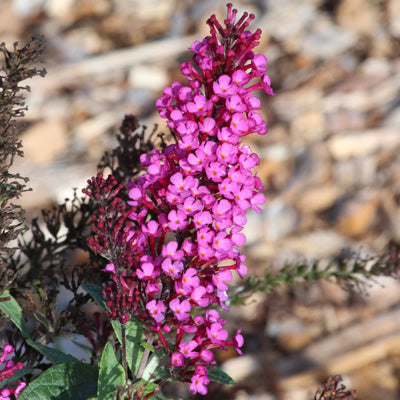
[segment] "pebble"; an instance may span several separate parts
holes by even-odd
[[[382,22],[381,15],[377,2],[370,0],[344,0],[340,1],[336,11],[336,19],[339,25],[349,31],[352,31],[364,35],[371,35]]]
[[[264,231],[265,236],[266,240],[275,241],[282,238],[287,236],[292,233],[295,229],[298,223],[298,216],[295,209],[283,203],[277,199],[272,201],[264,207],[263,219]]]
[[[61,119],[54,119],[40,122],[25,130],[22,135],[23,150],[27,161],[31,162],[36,165],[44,165],[54,160],[67,150],[68,144],[68,138],[66,125]]]
[[[340,206],[338,212],[339,216],[338,216],[336,225],[338,230],[343,234],[350,237],[359,237],[368,233],[368,231],[377,217],[377,212],[379,203],[376,195],[368,192],[364,192],[354,198],[349,199]]]
[[[309,32],[305,36],[302,42],[301,50],[303,53],[316,59],[328,59],[336,57],[356,44],[357,39],[357,35],[349,31],[341,30],[338,26],[334,24],[327,18],[320,16],[313,23]]]
[[[239,383],[243,381],[248,377],[252,375],[256,374],[260,372],[260,368],[259,363],[256,356],[246,354],[239,357],[232,358],[224,362],[220,367],[223,371],[229,375],[235,382]]]
[[[340,135],[336,135],[329,139],[328,143],[328,147],[331,154],[336,160],[340,160],[347,159],[351,157],[362,157],[384,148],[392,148],[400,145],[400,136],[397,127],[385,127],[359,132],[351,132]]]
[[[282,247],[295,251],[299,254],[311,258],[318,258],[331,256],[340,252],[344,248],[351,245],[347,238],[334,231],[326,229],[319,229],[294,237],[284,239],[280,243]]]
[[[329,184],[315,186],[308,188],[302,193],[301,193],[296,206],[301,213],[317,213],[328,209],[333,206],[343,193],[342,189],[336,184],[327,183]]]

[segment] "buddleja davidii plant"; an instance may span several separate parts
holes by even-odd
[[[258,43],[260,29],[253,34],[245,30],[253,17],[246,14],[236,23],[236,10],[229,4],[224,29],[213,15],[210,19],[211,35],[202,42],[195,42],[191,49],[195,52],[194,65],[185,62],[181,70],[189,79],[189,86],[184,87],[177,83],[164,91],[164,95],[157,103],[161,115],[165,118],[177,143],[139,156],[144,173],[126,187],[113,176],[105,179],[101,176],[92,179],[86,192],[98,204],[93,218],[94,235],[89,243],[107,262],[104,269],[111,275],[102,292],[89,283],[83,286],[106,311],[110,318],[120,346],[105,345],[98,370],[58,351],[34,342],[31,337],[20,308],[12,297],[2,307],[26,338],[26,342],[57,365],[45,371],[22,392],[22,398],[48,398],[51,379],[51,396],[74,393],[75,398],[85,398],[95,395],[99,398],[124,397],[145,399],[158,396],[159,387],[168,380],[190,381],[191,392],[205,394],[210,379],[231,383],[231,379],[215,368],[212,349],[233,345],[239,352],[244,340],[239,330],[231,340],[215,306],[227,307],[227,284],[232,278],[232,269],[244,276],[248,271],[238,247],[244,244],[245,238],[241,231],[246,219],[246,209],[253,208],[260,211],[258,206],[264,202],[261,181],[250,170],[260,161],[248,146],[242,145],[240,138],[253,132],[266,133],[265,123],[257,112],[259,101],[251,92],[260,88],[271,94],[264,56],[254,54],[252,50]],[[222,267],[220,263],[226,259],[232,262]],[[83,379],[87,390],[82,394]]]
[[[38,69],[32,66],[40,61],[43,50],[42,41],[34,38],[26,46],[19,48],[16,42],[12,50],[8,50],[4,43],[0,43],[0,52],[3,56],[2,65],[0,69],[0,278],[1,282],[0,293],[10,285],[17,272],[10,269],[8,263],[8,259],[15,249],[11,243],[16,240],[20,234],[26,230],[24,211],[20,206],[14,205],[13,201],[21,196],[22,192],[27,190],[26,186],[27,178],[10,171],[15,158],[23,156],[21,141],[17,135],[17,120],[24,115],[26,109],[24,94],[30,87],[21,84],[22,82],[37,75],[44,76],[46,72],[45,69]]]
[[[257,155],[241,142],[241,138],[251,133],[265,134],[267,130],[264,122],[257,112],[261,102],[251,93],[259,88],[273,95],[266,71],[267,62],[264,56],[254,54],[253,49],[258,43],[261,31],[253,33],[246,30],[253,17],[246,13],[236,22],[236,11],[228,3],[228,15],[223,28],[213,15],[208,21],[212,35],[192,45],[193,63],[184,63],[180,69],[189,80],[188,87],[175,82],[156,103],[161,116],[166,119],[176,143],[140,156],[143,172],[138,179],[128,184],[128,190],[113,177],[104,178],[100,175],[90,181],[86,193],[99,202],[101,211],[93,218],[94,235],[89,242],[107,261],[104,270],[110,274],[110,280],[103,289],[105,306],[121,342],[121,379],[134,391],[133,398],[149,398],[154,396],[165,381],[174,380],[189,382],[191,393],[206,394],[210,379],[230,383],[231,379],[216,368],[212,349],[234,346],[239,353],[244,340],[239,330],[231,340],[216,308],[228,309],[227,283],[231,281],[233,270],[243,277],[248,272],[238,248],[247,241],[242,232],[247,210],[251,208],[259,212],[264,200],[262,181],[251,171],[259,162]],[[145,331],[146,342],[141,344],[141,361],[131,360],[127,337],[131,328]],[[85,289],[100,299],[93,286],[85,285]],[[129,194],[129,200],[124,203],[124,192]]]
[[[93,216],[100,212],[99,203],[88,197],[82,199],[75,192],[73,198],[49,210],[42,210],[43,217],[41,221],[34,219],[31,226],[31,238],[22,237],[19,241],[19,250],[6,260],[12,270],[21,270],[25,272],[17,276],[10,290],[5,292],[4,300],[11,300],[0,306],[15,322],[24,318],[18,303],[23,305],[24,313],[31,316],[29,324],[31,328],[18,330],[6,329],[8,341],[16,351],[15,359],[27,360],[29,366],[34,366],[37,376],[37,371],[45,371],[52,365],[47,361],[58,362],[77,360],[60,354],[55,358],[50,358],[45,346],[55,342],[57,338],[79,334],[86,336],[92,348],[86,348],[90,355],[92,364],[98,363],[105,344],[111,339],[112,329],[109,323],[96,311],[91,317],[81,310],[91,297],[80,289],[83,279],[100,284],[104,279],[104,273],[99,273],[98,266],[103,266],[103,259],[88,246],[87,240],[91,228]],[[154,146],[155,131],[146,136],[146,128],[139,129],[137,119],[132,116],[126,116],[117,135],[118,146],[112,151],[104,155],[98,167],[99,171],[110,169],[121,182],[132,180],[139,171],[139,154],[150,151]],[[71,255],[75,250],[86,251],[89,262],[70,266]],[[57,304],[57,297],[60,287],[64,287],[72,299],[63,310]],[[31,368],[25,366],[24,373],[30,375]],[[60,376],[64,373],[60,368]]]

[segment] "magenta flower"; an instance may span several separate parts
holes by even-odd
[[[191,294],[191,299],[197,304],[201,307],[206,307],[210,304],[210,300],[206,295],[207,291],[205,287],[201,286],[196,286],[193,290]]]
[[[148,304],[147,302],[146,308],[149,312],[150,316],[157,322],[159,323],[163,321],[165,317],[164,318],[164,314],[166,310],[166,308],[164,304],[161,300],[158,301],[153,299]]]
[[[188,320],[190,316],[189,313],[191,309],[191,307],[189,301],[185,300],[184,299],[181,303],[178,298],[174,298],[169,304],[169,307],[173,312],[178,321],[184,321]]]
[[[19,362],[15,364],[13,360],[6,360],[6,357],[14,352],[13,346],[6,344],[3,348],[2,356],[1,354],[0,359],[0,365],[4,365],[0,372],[0,382],[4,380],[13,376],[16,370],[20,370],[24,368],[23,364]],[[18,398],[21,393],[26,386],[26,383],[18,381],[17,387],[15,389],[11,389],[5,388],[0,391],[0,400],[2,399],[7,400],[11,400],[11,395],[13,394],[15,398]]]
[[[173,261],[169,258],[166,258],[162,263],[161,267],[165,274],[175,279],[179,278],[183,269],[183,263],[179,261]]]
[[[162,249],[162,253],[163,257],[168,257],[172,259],[173,260],[182,260],[184,253],[182,250],[178,250],[178,244],[176,241],[172,241],[165,245],[164,245]]]
[[[187,220],[187,216],[183,211],[177,210],[171,210],[168,214],[168,218],[169,222],[168,223],[168,227],[172,230],[178,230],[186,228],[187,224],[188,224]]]
[[[238,90],[238,87],[233,83],[231,83],[231,77],[227,75],[221,75],[217,81],[217,82],[213,81],[213,89],[215,94],[221,97],[225,98],[236,94]]]
[[[191,379],[191,381],[190,390],[192,394],[201,393],[199,394],[203,395],[207,394],[207,385],[209,384],[209,380],[206,376],[194,375]]]
[[[199,353],[195,351],[193,351],[197,346],[198,348],[198,343],[194,340],[192,340],[187,343],[186,342],[182,342],[179,346],[179,350],[184,357],[186,358],[190,358],[194,359],[194,358],[198,357]]]
[[[179,353],[173,353],[171,356],[171,365],[175,367],[182,367],[184,363],[184,359],[183,354]]]
[[[193,219],[196,229],[199,229],[212,223],[213,220],[210,212],[208,211],[203,211],[194,215]]]
[[[215,322],[216,323],[212,323],[210,327],[206,329],[207,333],[207,337],[211,340],[211,343],[220,343],[226,340],[228,336],[228,331],[224,329],[223,328],[221,323]]]
[[[194,268],[190,268],[184,272],[182,278],[182,283],[184,287],[188,287],[193,288],[199,286],[200,280],[198,276],[197,275],[197,270]]]
[[[241,334],[241,329],[239,329],[235,335],[234,338],[235,348],[238,353],[238,354],[242,355],[243,354],[241,350],[239,349],[243,346],[244,342],[244,339],[242,335]]]

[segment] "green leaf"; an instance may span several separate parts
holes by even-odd
[[[0,301],[0,308],[4,313],[10,317],[12,321],[23,334],[27,338],[26,343],[34,348],[46,357],[50,361],[56,364],[76,362],[80,360],[78,360],[74,357],[56,349],[34,342],[31,337],[30,333],[25,320],[23,316],[22,310],[16,300],[12,297],[8,291],[3,292],[4,297],[9,297],[11,300],[4,301]]]
[[[146,350],[147,348],[150,352],[155,353],[155,348],[151,344],[146,342],[147,341],[143,341],[142,343],[141,341],[141,346],[143,346]]]
[[[102,354],[100,366],[98,385],[98,400],[108,400],[113,398],[117,391],[117,387],[122,387],[125,385],[126,379],[125,373],[123,368],[118,361],[114,352],[111,342],[108,342],[105,347]]]
[[[107,306],[105,297],[100,286],[89,283],[83,283],[81,286],[85,291],[91,295],[91,296],[96,302],[99,305],[106,311],[110,311],[109,307]]]
[[[144,347],[140,344],[145,340],[145,336],[143,330],[141,322],[137,318],[132,318],[131,320],[125,323],[126,335],[126,348],[127,362],[133,376],[136,376],[141,362],[144,351]],[[116,336],[119,342],[122,343],[121,324],[117,320],[112,320],[111,322]]]
[[[7,386],[12,382],[22,377],[27,374],[31,373],[33,370],[34,369],[27,367],[22,368],[24,369],[14,371],[14,375],[8,378],[7,378],[0,382],[0,389]]]
[[[7,289],[3,293],[2,298],[9,297],[9,300],[4,301],[0,301],[0,308],[6,315],[10,317],[12,321],[23,334],[27,338],[31,339],[30,333],[27,325],[22,313],[22,309],[17,302],[11,295]]]
[[[55,364],[66,364],[80,361],[71,355],[63,352],[54,348],[47,346],[34,342],[30,339],[25,340],[30,346],[34,348],[46,357],[50,361]]]
[[[19,400],[85,400],[96,395],[97,389],[97,380],[98,372],[97,368],[85,363],[79,362],[67,364],[60,364],[52,367],[42,373],[26,387],[19,397]]]
[[[136,390],[140,388],[142,391],[143,389],[142,394],[145,395],[152,393],[158,386],[156,383],[152,382],[147,382],[146,380],[142,379],[140,381],[136,382],[133,386]]]
[[[153,354],[149,360],[144,370],[142,377],[143,379],[149,381],[152,376],[152,375],[158,366],[160,362],[160,358],[155,354]]]
[[[155,370],[153,374],[154,376],[154,380],[163,379],[163,380],[172,381],[174,380],[170,375],[168,367],[165,365],[163,365]]]
[[[207,377],[211,380],[209,381],[214,381],[223,384],[231,385],[235,385],[235,381],[227,374],[223,371],[217,367],[213,366],[215,367],[209,367],[208,370]]]

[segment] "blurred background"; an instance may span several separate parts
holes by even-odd
[[[263,33],[258,51],[267,57],[275,98],[260,94],[263,115],[268,122],[268,136],[245,139],[262,160],[257,172],[268,189],[263,215],[248,214],[246,254],[251,272],[261,276],[266,268],[278,268],[289,262],[337,257],[344,248],[363,254],[378,255],[390,241],[400,241],[400,0],[249,0],[232,2],[239,12],[248,11],[257,15],[251,29],[261,28]],[[21,204],[27,208],[29,218],[72,195],[72,188],[82,188],[89,177],[96,173],[96,165],[104,151],[115,145],[113,137],[125,114],[134,114],[151,130],[156,122],[165,131],[165,124],[158,116],[154,104],[164,87],[181,78],[179,64],[191,57],[187,49],[194,40],[201,40],[208,32],[206,20],[213,13],[222,18],[225,14],[225,1],[143,0],[0,0],[0,40],[10,46],[17,40],[22,46],[34,35],[43,35],[45,46],[44,65],[48,72],[46,77],[31,80],[27,103],[29,109],[21,129],[25,158],[16,161],[14,168],[29,178],[32,191],[24,194]],[[239,384],[234,388],[211,388],[209,398],[244,400],[312,400],[316,387],[329,375],[342,373],[347,386],[357,389],[360,399],[400,399],[400,290],[397,282],[389,278],[376,278],[363,293],[345,291],[333,284],[325,282],[283,287],[269,294],[254,294],[243,307],[233,308],[229,318],[232,329],[242,327],[246,341],[243,357],[236,357],[228,351],[217,356],[222,366]],[[190,398],[184,386],[179,395]]]

